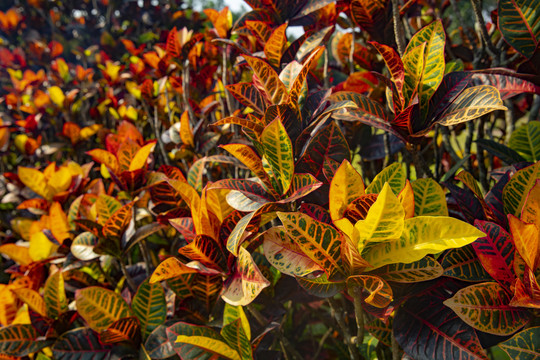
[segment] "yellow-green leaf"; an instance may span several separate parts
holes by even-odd
[[[425,255],[438,253],[447,249],[461,247],[473,242],[480,237],[486,236],[485,234],[469,224],[454,218],[439,216],[435,217],[429,216],[420,216],[405,220],[404,230],[400,238],[392,241],[377,243],[372,243],[363,250],[362,256],[374,269],[388,264],[399,263],[410,263],[422,259]]]
[[[44,299],[46,307],[47,312],[47,316],[54,319],[60,315],[68,310],[68,304],[64,284],[64,279],[61,271],[57,271],[47,279],[44,289]]]
[[[506,214],[512,214],[516,216],[520,216],[524,204],[527,198],[527,195],[533,187],[538,179],[540,179],[540,162],[537,163],[517,171],[503,189],[503,196],[504,210]]]
[[[431,178],[425,178],[423,179],[419,179],[413,182],[412,186],[414,194],[414,216],[448,216],[447,204],[444,192],[440,185]]]
[[[410,105],[418,91],[420,84],[422,74],[424,70],[424,55],[426,44],[424,43],[420,43],[409,51],[403,56],[403,61],[405,73],[404,75],[403,94],[405,102],[404,108]]]
[[[121,296],[110,290],[101,287],[94,286],[81,289],[76,291],[75,295],[76,307],[78,312],[85,320],[91,328],[98,332],[106,329],[114,322],[119,319],[133,315],[129,306]]]
[[[290,186],[294,172],[294,160],[292,144],[285,128],[278,117],[268,125],[265,128],[261,135],[261,140],[264,150],[265,156],[273,171],[273,173],[281,187],[281,194],[285,194]]]
[[[388,182],[391,188],[395,195],[398,195],[405,185],[406,175],[400,163],[395,163],[390,165],[377,174],[365,191],[368,194],[375,193],[379,193],[382,189],[384,184]]]
[[[354,200],[365,194],[365,188],[363,180],[359,173],[353,167],[348,160],[344,160],[336,172],[330,184],[329,197],[329,210],[332,220],[337,220],[342,218],[348,205]]]

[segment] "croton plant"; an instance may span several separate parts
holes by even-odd
[[[540,359],[540,8],[538,1],[422,0],[247,0],[243,14],[224,9],[194,10],[180,0],[132,1],[5,0],[0,5],[0,359],[69,360],[138,359],[383,359]]]

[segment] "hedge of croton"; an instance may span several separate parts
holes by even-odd
[[[180,0],[132,1],[5,0],[0,7],[0,360],[203,359],[540,359],[540,8],[537,1],[423,0],[246,0],[246,13],[234,14],[227,8],[196,11]]]

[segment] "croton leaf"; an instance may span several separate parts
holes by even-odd
[[[264,100],[260,93],[258,92],[256,87],[250,83],[237,83],[237,84],[226,85],[227,90],[231,92],[235,98],[237,98],[240,103],[253,109],[256,113],[260,114],[264,114],[266,107]]]
[[[389,305],[393,298],[393,293],[391,288],[388,283],[378,276],[368,275],[355,275],[347,278],[346,284],[349,291],[355,287],[359,287],[362,291],[363,300],[368,304],[380,308],[384,308]]]
[[[249,360],[253,359],[252,349],[249,337],[247,335],[243,325],[242,319],[239,318],[228,323],[223,326],[221,331],[221,335],[230,346],[235,349],[240,356],[242,360]]]
[[[445,301],[444,304],[452,309],[464,322],[481,331],[497,335],[508,335],[512,334],[522,327],[529,321],[529,317],[526,311],[509,305],[510,297],[504,288],[497,283],[493,282],[487,282],[469,286],[460,290],[451,298]]]
[[[167,323],[157,327],[149,336],[145,342],[144,347],[149,355],[151,359],[166,359],[175,355],[172,344],[168,341],[166,329],[168,328]]]
[[[450,281],[440,281],[433,285],[428,291],[424,291],[421,295],[410,298],[397,311],[393,324],[393,330],[398,343],[408,355],[417,360],[448,359],[488,359],[474,330],[462,320],[449,308],[442,303],[459,289],[459,285]]]
[[[381,192],[385,183],[388,182],[392,190],[396,196],[398,195],[405,185],[406,179],[406,175],[400,163],[395,163],[390,165],[384,169],[378,174],[375,177],[368,187],[366,189],[366,193],[369,194],[375,193],[377,194]]]
[[[82,359],[103,360],[108,359],[110,355],[111,347],[106,345],[101,342],[98,333],[91,329],[87,328],[76,328],[62,334],[56,341],[52,347],[52,350],[54,358],[60,360]]]
[[[261,139],[264,150],[265,156],[273,171],[274,175],[281,187],[281,193],[284,194],[288,190],[292,180],[294,172],[294,164],[292,143],[280,119],[278,118],[267,125],[261,135]]]
[[[304,276],[315,271],[322,271],[323,269],[307,256],[303,252],[299,245],[291,239],[282,226],[271,228],[262,234],[263,238],[263,244],[264,254],[269,262],[273,266],[282,273],[293,276]]]
[[[221,295],[224,301],[232,305],[239,306],[245,306],[252,302],[264,288],[268,287],[270,283],[263,275],[255,263],[249,252],[244,248],[240,246],[237,259],[236,268],[233,274],[225,285]]]
[[[503,104],[498,90],[494,87],[490,85],[480,85],[478,86],[470,87],[462,91],[458,97],[449,105],[436,122],[442,125],[447,126],[454,125],[474,119],[495,110],[508,110]]]
[[[291,202],[302,198],[308,194],[316,190],[323,185],[323,184],[316,179],[313,175],[309,174],[301,174],[295,173],[288,191],[284,196],[284,198],[277,203],[282,203]]]
[[[499,345],[508,355],[511,359],[520,360],[532,360],[540,358],[540,327],[533,327],[522,331],[513,336],[512,338],[501,343]]]
[[[83,317],[91,328],[97,331],[104,330],[115,321],[121,318],[132,316],[131,309],[122,297],[113,291],[97,286],[92,286],[77,290],[75,294],[75,299],[78,313]]]
[[[527,161],[536,162],[534,161],[540,160],[540,121],[532,121],[521,126],[513,132],[510,138],[509,143],[510,148],[518,152]]]
[[[268,38],[265,44],[264,48],[264,52],[268,61],[271,65],[275,67],[279,67],[281,59],[287,40],[285,32],[287,27],[287,23],[281,25],[274,30]]]
[[[392,191],[388,182],[386,182],[376,200],[369,209],[365,220],[359,220],[355,225],[359,232],[360,238],[359,249],[363,248],[365,242],[378,242],[388,240],[396,239],[400,237],[404,228],[404,220],[405,214],[404,209],[397,197]]]
[[[141,334],[139,321],[137,317],[133,316],[120,319],[114,322],[104,331],[100,335],[100,339],[103,343],[108,344],[113,344],[125,341],[130,342],[133,344],[138,344],[140,341]]]
[[[405,103],[403,107],[406,108],[414,103],[414,99],[418,92],[418,89],[421,84],[421,80],[424,67],[424,58],[426,43],[422,42],[411,48],[404,54],[403,58],[404,70],[405,70],[404,77],[403,94]]]
[[[130,202],[119,209],[106,221],[103,227],[103,235],[108,238],[113,239],[120,239],[124,231],[132,219],[132,209],[134,205],[134,202]]]
[[[307,215],[297,212],[286,213],[278,212],[277,214],[284,226],[287,233],[299,246],[305,254],[322,268],[327,273],[330,280],[342,278],[344,275],[344,265],[342,261],[341,250],[343,238],[336,229],[329,225],[320,222]]]
[[[109,218],[118,210],[122,207],[121,203],[113,197],[105,194],[101,194],[96,201],[95,205],[98,217],[98,223],[103,226]]]
[[[286,99],[288,94],[285,86],[280,80],[278,75],[272,67],[267,63],[265,61],[255,57],[249,56],[244,57],[254,72],[255,76],[254,81],[255,85],[262,93],[270,104],[282,104]]]
[[[355,199],[365,194],[365,192],[363,179],[350,163],[348,160],[344,160],[339,167],[331,181],[329,193],[329,207],[330,215],[334,221],[343,217],[348,205]]]
[[[501,226],[491,222],[477,220],[474,225],[487,235],[476,240],[472,245],[482,265],[491,276],[498,282],[509,290],[511,284],[516,277],[512,270],[513,266],[514,255],[515,249],[512,238]]]
[[[48,317],[54,319],[60,315],[68,310],[68,304],[66,295],[65,291],[64,280],[63,275],[61,271],[58,271],[53,274],[49,276],[45,284],[44,291],[44,299]]]
[[[381,55],[391,75],[391,79],[395,85],[397,94],[399,97],[399,103],[402,107],[404,103],[403,93],[404,79],[405,74],[404,67],[403,63],[398,53],[392,48],[386,45],[375,42],[369,42]],[[397,111],[401,110],[401,108],[393,110]]]
[[[53,196],[53,190],[48,184],[43,173],[38,170],[33,168],[23,167],[18,167],[18,175],[21,182],[37,194],[41,196],[47,200],[51,200]]]
[[[443,257],[441,265],[444,269],[444,276],[450,277],[465,281],[477,282],[486,281],[490,281],[492,278],[483,267],[475,253],[471,244],[463,247],[451,250]]]
[[[213,330],[207,327],[194,325],[183,322],[179,322],[167,328],[167,334],[168,340],[173,346],[174,350],[181,359],[221,359],[242,360],[238,352],[229,346],[224,338]]]
[[[445,194],[440,185],[432,179],[428,178],[424,179],[419,179],[413,182],[412,186],[414,194],[414,216],[448,216],[447,204]]]
[[[468,244],[485,235],[485,234],[474,227],[462,221],[449,217],[442,217],[420,216],[405,220],[404,231],[399,239],[378,243],[368,246],[363,250],[362,255],[369,264],[374,268],[393,263],[409,263],[422,259],[425,255],[438,253],[444,250],[463,246]]]
[[[169,257],[160,263],[158,267],[154,271],[150,279],[150,283],[160,282],[161,281],[171,279],[184,274],[190,274],[198,272],[196,269],[187,266],[174,257]]]
[[[336,111],[333,116],[336,119],[347,121],[358,121],[378,128],[389,129],[390,125],[387,121],[387,117],[383,107],[377,102],[366,96],[357,93],[344,91],[342,92],[338,92],[332,95],[329,100],[335,103],[345,101],[351,101],[358,107],[354,108],[347,107]]]
[[[148,337],[152,331],[165,321],[167,313],[165,294],[161,284],[155,282],[151,284],[147,278],[139,287],[133,298],[131,306],[133,312],[140,322],[144,338]]]
[[[511,214],[516,216],[520,216],[522,209],[527,197],[527,195],[539,178],[540,180],[540,161],[534,164],[525,168],[521,169],[514,174],[503,190],[503,194],[504,210],[506,214]]]
[[[179,253],[191,260],[200,262],[206,266],[219,271],[226,271],[227,267],[226,257],[220,244],[210,237],[205,235],[197,235],[190,243],[180,248]]]
[[[37,313],[42,316],[46,316],[46,306],[44,301],[40,294],[36,291],[32,289],[28,288],[15,288],[10,290],[22,301],[28,305],[28,307]]]
[[[230,124],[238,125],[245,128],[252,130],[259,134],[264,130],[264,127],[258,122],[251,121],[251,120],[238,117],[234,116],[230,116],[232,117],[227,117],[220,120],[212,124],[212,126],[220,126]]]
[[[505,40],[515,49],[526,57],[531,57],[535,50],[538,46],[540,37],[540,13],[538,10],[537,3],[533,0],[522,0],[520,1],[500,1],[498,8],[498,26]]]
[[[386,265],[374,271],[373,273],[381,277],[387,281],[390,281],[402,283],[413,283],[435,279],[443,275],[444,270],[440,263],[433,258],[429,256],[424,257],[424,258],[414,262],[406,264],[400,263]]]
[[[333,281],[329,281],[327,276],[324,272],[322,275],[316,278],[302,277],[298,277],[296,278],[300,286],[310,294],[320,297],[324,298],[328,298],[333,296],[345,289],[346,285],[344,281],[337,282]]]
[[[525,262],[529,268],[535,271],[540,263],[540,232],[538,227],[535,223],[531,224],[526,223],[512,215],[509,215],[508,219],[515,246],[521,257]]]

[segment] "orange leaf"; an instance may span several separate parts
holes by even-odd
[[[91,156],[93,160],[103,164],[114,173],[117,173],[118,169],[118,162],[115,156],[111,153],[105,150],[101,149],[93,149],[95,150],[88,151],[87,154]]]
[[[540,233],[538,227],[534,224],[528,224],[522,221],[518,218],[512,215],[508,215],[509,223],[516,248],[523,259],[529,268],[534,271],[537,269],[540,259]]]

